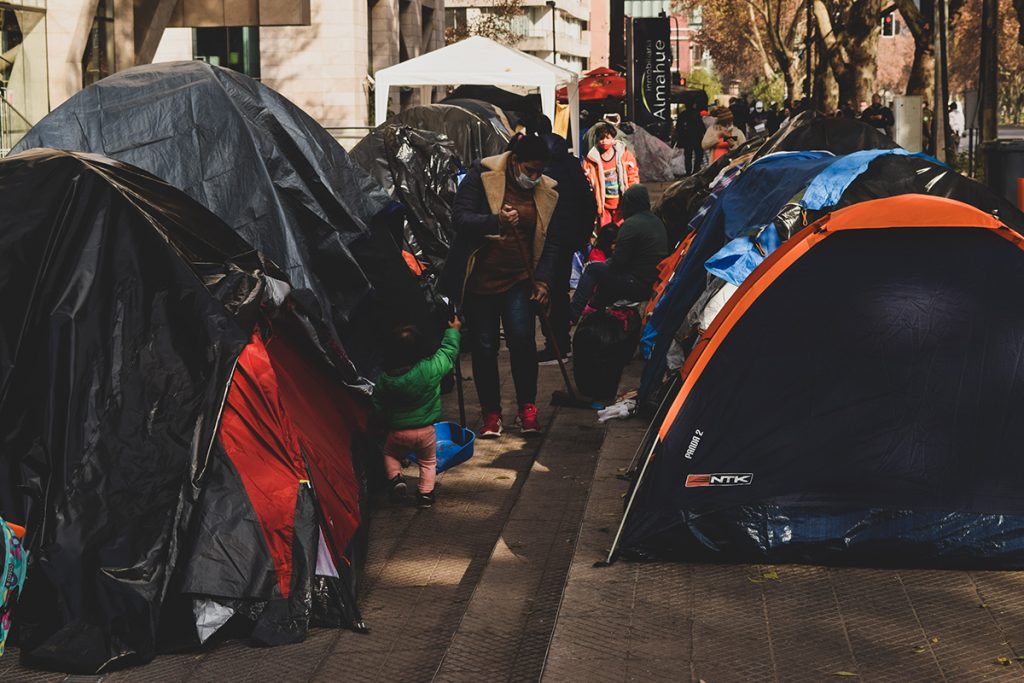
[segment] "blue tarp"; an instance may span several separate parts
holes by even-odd
[[[859,151],[840,157],[831,165],[819,173],[810,183],[801,202],[804,207],[811,210],[821,210],[835,206],[851,183],[859,176],[866,171],[871,162],[882,155],[914,156],[941,163],[926,154],[910,152],[901,148],[883,150],[877,149]]]
[[[808,182],[837,159],[829,152],[799,152],[766,156],[743,171],[721,194],[707,212],[686,255],[682,260],[651,317],[651,326],[656,334],[650,358],[644,369],[639,392],[640,400],[648,400],[657,389],[666,370],[666,357],[673,338],[688,312],[705,289],[707,276],[703,264],[731,239],[748,232],[751,227],[770,223],[790,200],[807,186]]]
[[[708,272],[738,287],[766,257],[780,246],[781,240],[774,225],[769,224],[749,234],[738,237],[728,243],[705,263],[705,267]]]
[[[729,190],[723,194],[721,200],[724,204],[726,238],[731,239],[749,232],[752,227],[769,223],[774,220],[780,210],[812,181],[841,157],[836,157],[829,152],[814,151],[776,154],[764,157],[746,169]]]

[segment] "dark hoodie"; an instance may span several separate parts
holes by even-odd
[[[643,284],[651,285],[657,280],[657,266],[668,254],[666,229],[662,221],[650,211],[650,203],[648,191],[644,185],[633,185],[623,195],[620,202],[620,211],[625,220],[619,228],[612,257],[606,262],[613,271],[631,276]]]

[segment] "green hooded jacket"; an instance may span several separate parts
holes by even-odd
[[[459,353],[460,334],[458,330],[450,328],[445,331],[440,348],[433,355],[418,362],[410,369],[400,375],[382,374],[377,383],[372,397],[374,408],[390,431],[420,428],[433,424],[441,420],[440,385],[442,378],[451,371]]]

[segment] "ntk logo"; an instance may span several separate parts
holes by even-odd
[[[686,480],[685,487],[731,486],[751,485],[754,474],[750,473],[715,473],[713,474],[689,474]]]

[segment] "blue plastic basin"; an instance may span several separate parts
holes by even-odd
[[[437,463],[436,472],[441,473],[472,458],[476,436],[472,430],[451,422],[439,422],[434,425],[437,442],[437,448],[436,457]],[[411,452],[408,459],[415,462],[417,457]]]

